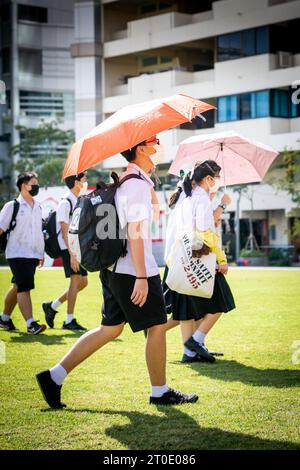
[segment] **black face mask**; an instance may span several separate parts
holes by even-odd
[[[29,194],[33,197],[36,196],[39,192],[39,185],[37,184],[33,185],[32,185],[31,190],[29,190]]]

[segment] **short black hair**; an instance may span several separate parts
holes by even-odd
[[[136,153],[136,151],[137,147],[145,144],[145,141],[143,141],[139,143],[131,148],[126,150],[122,152],[120,152],[123,157],[129,162],[131,162],[135,159]]]
[[[79,173],[79,174],[66,177],[64,181],[65,181],[66,186],[70,189],[72,189],[74,187],[75,183],[75,181],[79,181],[86,175],[85,172],[84,172]]]
[[[16,185],[18,188],[20,192],[21,190],[21,188],[23,183],[27,183],[33,178],[38,178],[38,177],[37,173],[33,172],[21,172],[17,177],[16,181]]]

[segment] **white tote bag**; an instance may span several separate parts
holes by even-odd
[[[170,289],[182,294],[202,297],[207,298],[211,298],[213,293],[216,268],[216,256],[213,252],[198,258],[193,258],[192,253],[192,245],[194,238],[194,233],[192,207],[190,198],[186,198],[185,200],[175,211],[176,224],[178,228],[176,237],[170,249],[167,257],[169,261],[169,270],[166,282]]]

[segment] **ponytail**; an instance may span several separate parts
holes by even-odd
[[[182,187],[179,186],[176,192],[173,193],[170,198],[169,203],[169,208],[173,208],[176,204],[179,198],[181,193],[182,193]]]

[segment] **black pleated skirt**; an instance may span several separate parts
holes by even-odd
[[[171,290],[166,283],[166,279],[168,274],[168,267],[166,266],[163,278],[162,284],[167,313],[173,315],[173,320],[198,320],[204,317],[206,314],[223,313],[229,312],[235,308],[235,302],[230,288],[223,274],[218,272],[216,274],[213,294],[210,299],[193,296],[184,295]]]

